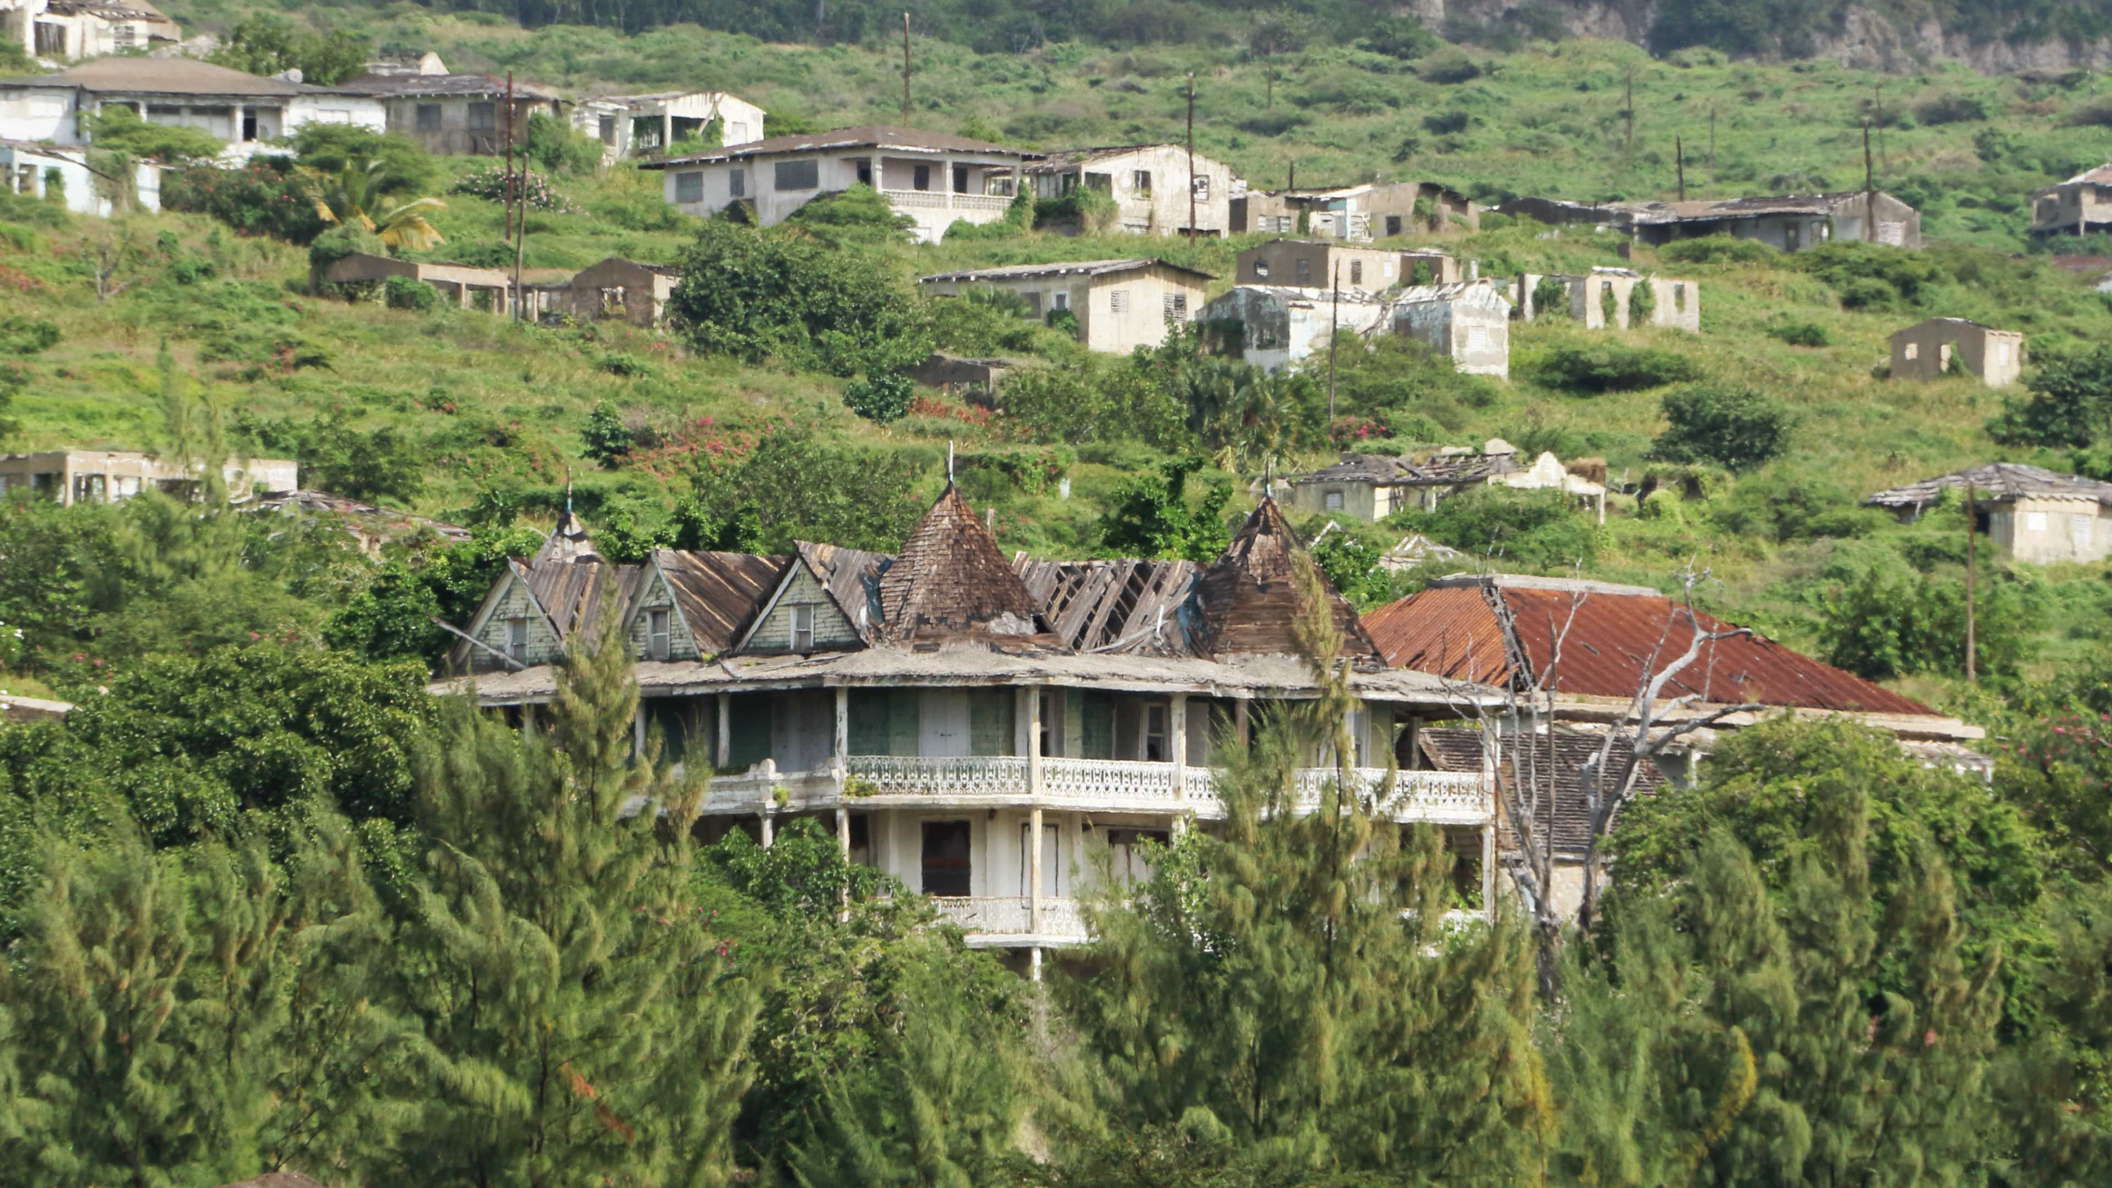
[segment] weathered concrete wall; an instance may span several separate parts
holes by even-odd
[[[2025,498],[1997,507],[1989,515],[1989,535],[2001,549],[2015,560],[2036,564],[2101,561],[2112,554],[2112,511],[2092,499]]]
[[[1956,320],[1934,319],[1894,333],[1890,339],[1891,373],[1894,378],[1924,380],[1940,378],[1948,372],[1954,357],[1967,374],[1977,377],[1988,387],[2001,387],[2018,381],[2024,360],[2023,336],[2020,332],[1995,330]]]

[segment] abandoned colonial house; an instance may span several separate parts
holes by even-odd
[[[128,209],[160,211],[161,166],[151,161],[95,162],[82,147],[63,149],[47,145],[0,139],[0,191],[52,202],[75,213],[105,218]]]
[[[676,151],[687,141],[701,148],[741,144],[764,138],[765,111],[759,106],[723,91],[683,91],[635,95],[597,97],[580,100],[570,112],[574,129],[601,142],[606,160]]]
[[[955,297],[976,291],[1006,293],[1017,299],[1020,315],[1040,321],[1059,311],[1069,311],[1077,322],[1079,341],[1095,352],[1127,354],[1138,347],[1156,347],[1165,341],[1171,326],[1191,321],[1201,305],[1211,274],[1156,259],[1134,258],[1001,267],[930,275],[920,278],[920,289],[930,296]]]
[[[1277,372],[1325,349],[1331,337],[1339,331],[1368,337],[1389,325],[1391,304],[1376,291],[1346,289],[1339,291],[1283,285],[1240,284],[1209,302],[1198,315],[1204,332],[1222,352],[1235,353],[1250,365]]]
[[[127,107],[148,123],[196,128],[228,143],[227,156],[239,159],[267,149],[266,144],[312,123],[352,124],[382,131],[382,110],[374,100],[343,88],[313,86],[277,78],[262,78],[190,58],[125,58],[96,59],[53,74],[0,80],[0,140],[68,146],[90,145],[89,117],[111,107]]]
[[[1390,183],[1363,183],[1344,187],[1250,191],[1232,202],[1230,217],[1233,232],[1311,236],[1354,242],[1367,242],[1410,234],[1477,230],[1480,209],[1461,192],[1433,181],[1407,181]]]
[[[2024,362],[2024,335],[2018,331],[1999,330],[1964,318],[1934,317],[1890,335],[1890,377],[1897,379],[1931,380],[1956,372],[1974,377],[1988,387],[2004,387],[2019,380]]]
[[[1236,272],[1237,283],[1327,289],[1336,288],[1377,292],[1404,285],[1415,286],[1456,283],[1462,279],[1458,260],[1437,249],[1391,249],[1350,247],[1331,240],[1278,239],[1240,252]]]
[[[1516,198],[1500,205],[1501,213],[1531,218],[1550,225],[1579,224],[1626,233],[1646,244],[1659,245],[1676,240],[1714,235],[1756,240],[1787,251],[1801,251],[1832,241],[1867,241],[1908,248],[1922,247],[1919,211],[1884,191],[1857,191],[1835,193],[1713,200],[1616,202],[1596,204],[1541,198]]]
[[[1297,654],[1294,622],[1304,614],[1329,616],[1342,634],[1355,705],[1344,723],[1352,754],[1310,753],[1295,782],[1299,802],[1311,805],[1339,771],[1392,822],[1436,824],[1464,859],[1467,901],[1487,904],[1494,809],[1481,772],[1431,771],[1414,743],[1419,730],[1456,720],[1460,705],[1496,695],[1386,664],[1345,601],[1322,585],[1312,606],[1296,577],[1306,557],[1274,502],[1263,500],[1215,562],[1010,558],[950,484],[894,556],[802,543],[789,557],[659,550],[640,566],[607,563],[576,524],[566,521],[532,560],[511,562],[469,625],[452,662],[466,674],[434,685],[522,715],[553,696],[560,654],[612,630],[638,655],[638,746],[659,738],[664,759],[711,772],[701,830],[709,838],[744,829],[766,845],[789,820],[812,817],[833,833],[844,853],[931,897],[976,946],[1014,951],[1038,971],[1042,951],[1087,940],[1081,896],[1147,875],[1147,844],[1224,818],[1214,770],[1218,753],[1288,705],[1320,694],[1311,664]]]
[[[737,202],[752,211],[756,225],[775,225],[808,202],[861,184],[874,188],[896,212],[912,220],[912,233],[921,242],[938,242],[955,223],[984,224],[1003,219],[1019,191],[1021,168],[1034,153],[947,134],[878,126],[861,126],[820,133],[784,136],[643,162],[641,168],[665,171],[664,200],[686,213],[711,217]]]
[[[1443,285],[1415,286],[1401,290],[1392,301],[1390,315],[1393,333],[1424,344],[1435,354],[1450,359],[1460,373],[1508,378],[1511,305],[1494,283],[1484,280]]]
[[[28,497],[50,499],[64,506],[89,503],[117,503],[151,489],[179,497],[188,497],[200,484],[201,470],[141,452],[94,450],[60,450],[44,452],[0,455],[0,499],[26,491]],[[293,491],[298,488],[298,463],[288,459],[230,459],[222,466],[222,477],[231,496]]]
[[[1588,274],[1520,274],[1510,287],[1515,316],[1525,322],[1547,317],[1568,318],[1590,329],[1628,329],[1642,324],[1699,333],[1700,309],[1698,286],[1692,281],[1648,276],[1623,268],[1595,267]]]
[[[408,137],[432,154],[498,156],[508,144],[523,145],[529,119],[537,113],[563,121],[569,104],[554,91],[518,79],[510,86],[504,78],[478,73],[413,73],[364,74],[343,84],[344,88],[365,96],[383,107],[386,131]]]
[[[1904,522],[1912,522],[1945,500],[1962,501],[1971,492],[1975,531],[1986,535],[2003,557],[2025,563],[2099,562],[2112,555],[2112,484],[2023,464],[1998,461],[1868,495],[1863,504],[1890,510]]]
[[[2035,235],[2087,235],[2112,229],[2112,162],[2078,174],[2056,185],[2033,194],[2030,232]]]
[[[136,54],[182,41],[179,25],[146,0],[0,0],[0,42],[19,46],[24,56],[49,63],[121,54]]]
[[[1520,465],[1515,447],[1500,438],[1492,438],[1478,451],[1450,447],[1419,455],[1390,456],[1345,454],[1339,463],[1291,479],[1286,503],[1292,510],[1309,515],[1345,515],[1376,522],[1402,510],[1433,510],[1442,499],[1482,486],[1500,486],[1512,489],[1561,491],[1592,511],[1603,524],[1607,491],[1602,481],[1564,467],[1552,452],[1544,451],[1529,465]],[[1603,463],[1577,468],[1596,471],[1603,478]]]
[[[1167,234],[1223,236],[1230,226],[1230,203],[1245,192],[1245,183],[1226,164],[1174,144],[1064,149],[1052,152],[1025,166],[1024,174],[1036,198],[1047,204],[1081,193],[1098,193],[1111,199],[1112,212],[1105,226],[1085,227],[1081,217],[1068,220],[1068,229],[1144,234]]]

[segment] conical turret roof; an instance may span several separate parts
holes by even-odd
[[[896,641],[927,640],[964,636],[1025,637],[1046,634],[1035,602],[991,533],[950,483],[910,536],[897,558],[881,577],[879,587],[883,638]]]
[[[1198,587],[1206,652],[1213,655],[1244,653],[1290,654],[1297,653],[1296,624],[1308,609],[1298,587],[1297,569],[1312,561],[1272,497],[1264,497],[1221,555],[1204,571]],[[1355,661],[1379,662],[1379,654],[1362,628],[1355,609],[1319,574],[1319,584],[1342,640],[1344,656]]]

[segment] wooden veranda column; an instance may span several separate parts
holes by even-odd
[[[1169,744],[1173,766],[1173,783],[1176,801],[1186,800],[1187,736],[1187,712],[1188,694],[1176,692],[1171,699],[1169,730]]]
[[[714,739],[714,769],[723,773],[730,764],[730,695],[722,692],[716,695],[716,729]]]
[[[1044,820],[1043,809],[1037,804],[1030,809],[1029,830],[1029,867],[1030,893],[1029,897],[1030,913],[1030,933],[1038,937],[1042,931],[1043,897],[1043,838]]]

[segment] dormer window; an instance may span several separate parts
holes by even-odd
[[[664,661],[671,657],[671,609],[662,607],[649,609],[647,613],[647,655],[651,660]]]
[[[789,623],[788,640],[791,651],[799,653],[811,652],[814,648],[815,628],[815,607],[810,604],[794,605],[789,608]]]

